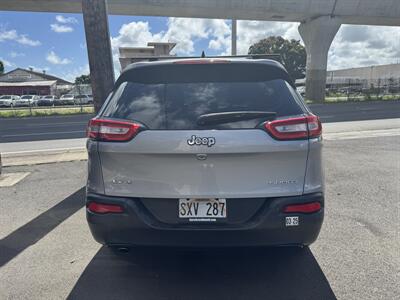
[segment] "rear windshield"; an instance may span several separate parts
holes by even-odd
[[[197,125],[197,120],[201,115],[213,113],[248,111],[260,111],[275,112],[277,117],[303,114],[303,110],[292,87],[285,81],[281,79],[276,79],[267,81],[247,82],[204,82],[182,83],[162,83],[150,84],[131,82],[125,82],[121,84],[112,97],[101,115],[111,118],[139,121],[150,129],[166,129],[177,130],[200,129],[231,129],[254,128],[266,119],[256,119],[213,125]]]

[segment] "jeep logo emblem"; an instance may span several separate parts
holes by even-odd
[[[192,135],[191,139],[188,139],[187,141],[188,145],[192,146],[197,145],[205,145],[209,147],[213,146],[216,142],[215,138],[213,137],[197,137],[196,135]]]

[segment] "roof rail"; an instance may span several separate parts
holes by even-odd
[[[150,61],[167,60],[188,59],[193,59],[212,58],[210,59],[217,58],[237,58],[258,59],[267,59],[280,60],[280,54],[248,54],[246,55],[236,55],[208,56],[176,56],[144,56],[132,58],[130,59],[139,59],[142,61]]]

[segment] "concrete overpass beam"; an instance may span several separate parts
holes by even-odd
[[[95,111],[98,112],[112,89],[114,84],[114,71],[112,57],[111,46],[108,22],[107,5],[107,0],[82,0],[82,8],[85,30],[89,62],[90,69],[91,83],[93,95]]]
[[[298,29],[301,36],[305,44],[307,54],[306,77],[306,98],[315,102],[323,102],[325,98],[327,63],[328,52],[332,42],[341,25],[341,23],[335,18],[328,16],[324,16],[301,23]]]

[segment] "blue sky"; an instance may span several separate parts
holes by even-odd
[[[0,59],[5,63],[6,71],[19,67],[26,68],[31,67],[39,71],[45,69],[48,73],[72,80],[77,76],[88,73],[88,65],[82,16],[77,14],[32,13],[12,12],[0,12]],[[156,17],[149,17],[109,16],[109,22],[115,68],[117,75],[119,71],[118,52],[118,46],[144,46],[150,41],[173,41],[178,43],[175,51],[177,55],[199,55],[203,49],[210,55],[226,54],[230,52],[230,20],[192,19]],[[354,26],[344,25],[339,31],[332,45],[329,55],[328,65],[330,69],[364,66],[376,64],[396,63],[400,61],[400,27]],[[251,44],[270,35],[281,35],[287,38],[293,38],[301,40],[297,30],[298,23],[247,21],[238,21],[238,53],[245,53]]]

